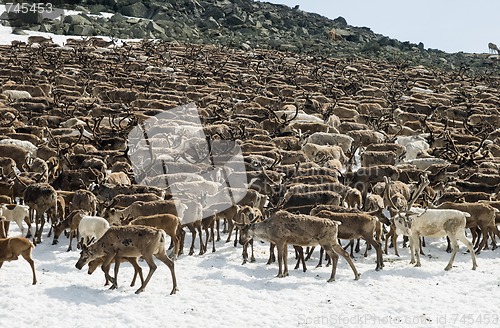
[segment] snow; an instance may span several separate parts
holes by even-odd
[[[0,288],[1,292],[0,325],[49,327],[60,326],[95,327],[137,327],[172,326],[189,327],[202,324],[207,327],[229,326],[236,327],[337,327],[402,326],[423,327],[458,327],[474,325],[488,327],[498,326],[498,304],[495,300],[500,284],[498,269],[500,262],[495,251],[485,250],[478,257],[478,269],[473,271],[470,257],[462,244],[452,271],[443,271],[451,255],[445,252],[446,244],[444,239],[428,239],[421,268],[410,266],[408,248],[402,249],[400,259],[391,253],[385,257],[385,269],[379,272],[375,271],[375,252],[370,250],[368,258],[356,253],[354,262],[361,275],[360,280],[354,281],[352,273],[344,259],[340,258],[335,282],[327,283],[331,267],[315,268],[320,253],[317,249],[308,263],[308,271],[294,270],[293,248],[289,247],[290,277],[276,278],[277,264],[267,265],[268,243],[255,242],[256,262],[242,265],[241,246],[234,247],[232,243],[216,242],[216,252],[203,255],[181,255],[175,263],[179,289],[177,294],[170,296],[171,278],[167,267],[157,260],[158,267],[144,293],[138,295],[134,293],[138,286],[129,287],[134,272],[130,264],[125,263],[120,266],[118,290],[110,290],[104,286],[104,276],[99,269],[91,275],[86,274],[87,266],[81,272],[74,267],[80,255],[78,251],[66,252],[68,240],[61,236],[59,245],[51,245],[51,238],[46,238],[33,251],[38,281],[36,286],[31,285],[31,272],[28,263],[22,259],[5,263],[0,272]],[[20,235],[18,228],[11,225],[10,236]],[[148,268],[144,261],[140,263],[146,275]],[[185,244],[190,244],[189,232]]]
[[[79,39],[82,37],[71,35],[56,35],[51,33],[39,32],[35,31],[25,30],[24,31],[28,35],[20,35],[12,34],[12,28],[7,26],[0,25],[0,45],[10,45],[12,41],[16,40],[19,41],[27,42],[29,36],[37,36],[52,37],[53,42],[61,46],[65,44],[67,39]],[[67,15],[72,15],[80,13],[79,11],[66,10],[65,13]],[[113,15],[109,13],[102,13],[101,16],[105,18],[109,18]],[[0,16],[6,9],[5,5],[0,5]],[[111,41],[111,38],[107,36],[96,36],[102,38],[107,41]],[[136,39],[131,39],[127,41],[141,41]],[[121,40],[118,40],[117,44],[120,45]],[[88,15],[91,16],[98,16],[96,15]]]

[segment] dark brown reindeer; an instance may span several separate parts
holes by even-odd
[[[57,216],[57,193],[53,187],[46,183],[35,183],[26,187],[23,198],[26,205],[28,205],[30,209],[30,223],[35,222],[35,233],[33,236],[33,244],[41,243],[41,237],[45,221],[44,214],[50,211],[53,216],[52,219],[54,223]]]

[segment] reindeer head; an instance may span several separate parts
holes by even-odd
[[[80,254],[80,257],[75,266],[76,268],[80,270],[89,262],[101,256],[99,255],[101,254],[96,254],[93,249],[95,248],[91,247],[87,247],[86,245],[82,245],[82,250]]]

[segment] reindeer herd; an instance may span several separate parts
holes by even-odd
[[[31,265],[34,285],[37,281],[31,249],[51,236],[53,245],[68,237],[68,251],[72,251],[74,237],[81,252],[76,269],[89,265],[89,274],[100,266],[114,289],[121,261],[129,261],[141,281],[137,294],[143,291],[157,268],[153,256],[168,266],[172,279],[171,295],[177,291],[174,263],[184,251],[186,228],[192,236],[188,255],[194,255],[197,243],[200,256],[206,253],[211,240],[213,253],[222,233],[228,233],[225,241],[243,245],[243,263],[254,260],[253,237],[270,242],[269,264],[276,260],[273,249],[277,247],[278,277],[288,276],[288,244],[293,245],[298,262],[306,271],[306,261],[312,257],[315,246],[320,246],[320,265],[325,251],[333,268],[328,281],[334,281],[339,254],[347,261],[357,280],[360,276],[351,257],[360,250],[360,238],[366,242],[365,257],[372,248],[376,254],[376,271],[383,270],[389,242],[398,256],[399,234],[409,238],[411,262],[420,267],[420,253],[425,251],[425,237],[448,237],[451,257],[446,269],[451,269],[458,250],[457,239],[468,248],[475,270],[481,250],[497,248],[500,177],[500,118],[499,77],[464,67],[448,72],[398,61],[392,63],[358,58],[338,58],[264,50],[245,52],[223,47],[148,41],[126,43],[120,47],[93,39],[69,39],[63,47],[42,39],[0,47],[0,266],[21,256]],[[194,118],[171,116],[172,108],[195,103],[203,134],[193,129]],[[23,236],[8,238],[10,222],[16,222]],[[145,279],[137,258],[143,257],[150,269]],[[231,154],[240,148],[243,164],[238,166]],[[147,127],[148,137],[132,145],[130,135],[140,138]],[[229,185],[227,181],[244,181],[240,187]],[[114,276],[108,272],[114,262]],[[213,165],[224,161],[224,168]]]

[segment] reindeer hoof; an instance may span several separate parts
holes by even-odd
[[[135,293],[135,294],[139,294],[145,290],[142,288],[138,289]]]
[[[52,245],[57,245],[58,244],[58,240],[53,240]]]

